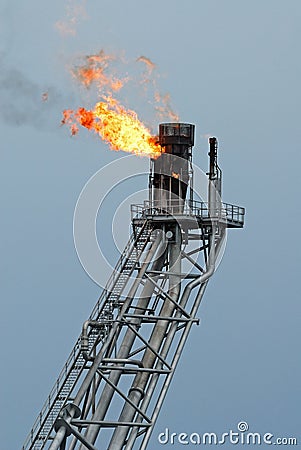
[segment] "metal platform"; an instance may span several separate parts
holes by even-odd
[[[208,206],[208,202],[191,201],[187,200],[184,205],[184,208],[175,203],[166,210],[162,209],[154,202],[145,201],[143,204],[135,204],[131,205],[131,217],[134,225],[140,225],[146,220],[157,224],[175,222],[180,223],[182,227],[189,229],[194,229],[202,226],[211,225],[213,221],[222,225],[228,228],[243,228],[244,224],[245,208],[231,204],[221,202],[219,207],[218,205],[210,217]],[[181,213],[178,212],[182,209]]]

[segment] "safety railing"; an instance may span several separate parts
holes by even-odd
[[[187,200],[184,202],[180,202],[177,200],[169,200],[165,205],[160,201],[146,201],[142,204],[131,204],[131,212],[132,220],[138,219],[142,219],[144,220],[153,216],[161,216],[159,215],[177,216],[182,215],[194,217],[201,219],[210,219],[215,218],[242,226],[244,222],[245,209],[242,207],[222,202],[218,202],[210,205],[211,215],[209,212],[209,206],[208,202],[204,202]]]

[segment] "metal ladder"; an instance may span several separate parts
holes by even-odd
[[[54,424],[62,408],[67,402],[71,400],[70,395],[78,379],[81,375],[87,363],[82,354],[81,349],[81,335],[80,335],[59,376],[23,445],[21,450],[39,450],[43,449],[50,436]],[[108,320],[113,317],[113,310],[119,307],[122,302],[121,295],[125,287],[130,276],[136,268],[137,263],[146,246],[150,239],[153,228],[146,220],[137,231],[133,232],[110,277],[88,320],[98,321],[104,324],[101,337],[104,342],[109,331]],[[92,349],[100,335],[100,330],[96,331],[92,329],[89,334],[89,350]]]

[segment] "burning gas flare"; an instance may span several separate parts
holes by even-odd
[[[73,136],[79,131],[78,125],[85,127],[89,130],[93,130],[106,142],[107,142],[112,150],[121,150],[143,156],[148,156],[154,158],[158,157],[162,152],[160,145],[156,142],[157,140],[139,119],[134,111],[127,110],[113,98],[107,98],[105,102],[98,102],[93,110],[88,110],[84,108],[80,108],[76,111],[70,110],[64,110],[62,123],[70,125],[71,133]]]
[[[97,94],[100,99],[93,109],[79,108],[75,110],[68,109],[63,112],[62,124],[68,125],[72,135],[77,135],[81,126],[98,134],[100,138],[107,142],[112,150],[123,151],[156,158],[164,151],[157,142],[157,137],[153,136],[148,128],[141,122],[136,112],[123,106],[121,101],[115,98],[125,84],[132,80],[128,75],[122,78],[116,75],[116,65],[124,60],[101,51],[93,55],[86,56],[83,61],[71,70],[72,77],[87,89],[97,87]],[[154,95],[155,105],[154,110],[174,120],[179,118],[171,111],[169,96],[162,96],[157,91],[155,79],[152,75],[157,66],[147,57],[141,55],[136,61],[145,65],[146,69],[142,82],[156,90]]]

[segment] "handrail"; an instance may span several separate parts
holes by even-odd
[[[209,213],[208,202],[205,202],[186,200],[182,208],[182,210],[179,214],[179,204],[177,200],[170,200],[167,207],[162,207],[160,200],[150,202],[146,201],[142,204],[135,204],[131,205],[131,211],[132,219],[144,219],[150,216],[169,215],[178,216],[176,215],[196,217],[203,219],[213,218]],[[217,203],[214,216],[220,219],[224,219],[229,222],[236,222],[240,224],[244,223],[245,208],[223,202]]]

